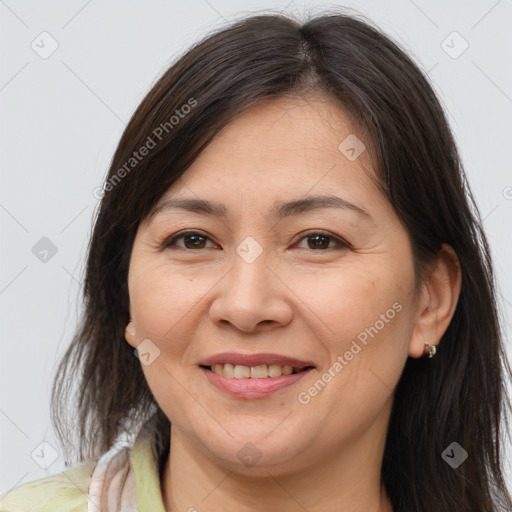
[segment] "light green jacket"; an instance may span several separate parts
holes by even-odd
[[[146,424],[131,444],[125,440],[119,441],[96,461],[69,469],[57,474],[13,488],[0,496],[0,511],[7,512],[165,512],[162,499],[156,451],[154,447],[154,435]]]

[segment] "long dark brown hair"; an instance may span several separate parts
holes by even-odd
[[[160,454],[169,449],[170,422],[154,400],[138,361],[123,335],[129,318],[128,270],[132,246],[138,226],[169,187],[175,183],[217,133],[240,113],[267,100],[309,92],[323,93],[342,108],[368,136],[365,142],[371,147],[380,186],[406,228],[412,243],[416,274],[422,277],[444,242],[452,246],[460,259],[462,288],[454,316],[441,341],[439,355],[429,360],[408,359],[395,394],[380,477],[396,512],[485,512],[509,510],[512,502],[503,477],[501,433],[510,433],[506,412],[511,410],[505,381],[512,377],[504,348],[493,267],[478,208],[468,187],[457,148],[443,109],[427,78],[405,51],[362,16],[331,11],[303,22],[280,14],[251,15],[209,35],[174,62],[152,88],[133,115],[118,144],[107,177],[89,246],[84,285],[84,312],[70,347],[59,364],[52,392],[52,418],[69,463],[71,453],[80,461],[94,458],[109,449],[129,418],[132,428],[151,417],[155,418]],[[468,453],[467,461],[454,470],[440,455],[454,441]]]

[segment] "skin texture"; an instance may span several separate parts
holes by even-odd
[[[437,345],[453,316],[461,285],[457,256],[445,243],[428,279],[415,291],[412,253],[408,235],[389,203],[366,173],[373,173],[368,150],[351,162],[337,147],[349,134],[363,135],[336,105],[320,95],[274,100],[248,110],[230,123],[161,199],[161,203],[170,197],[197,198],[223,203],[231,216],[227,219],[174,209],[161,212],[150,223],[142,222],[135,238],[129,270],[130,321],[125,338],[133,348],[148,338],[161,352],[143,371],[156,400],[171,422],[171,447],[161,484],[166,510],[301,511],[389,511],[393,510],[380,484],[380,470],[394,391],[408,356],[421,357],[425,343]],[[209,383],[198,364],[205,358],[221,352],[276,353],[314,362],[315,369],[300,381],[265,398],[247,399],[228,397]],[[275,201],[300,199],[312,195],[338,195],[370,213],[371,222],[351,209],[324,208],[276,221],[267,213]],[[262,247],[262,254],[249,264],[235,249],[250,235]],[[195,243],[180,237],[173,246],[159,250],[159,245],[174,234],[191,229],[208,238]],[[349,361],[344,356],[358,336],[371,326],[378,329]],[[305,404],[304,393],[330,369],[335,376]],[[247,466],[236,454],[249,442],[261,458],[253,465]],[[334,238],[320,239],[320,249],[310,237],[321,229]],[[331,369],[340,355],[345,362],[339,371]],[[336,236],[350,245],[337,247]]]

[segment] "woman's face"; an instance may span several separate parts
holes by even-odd
[[[363,169],[373,172],[362,134],[334,104],[320,97],[274,100],[245,112],[218,134],[182,178],[164,193],[159,205],[170,199],[196,201],[196,208],[166,207],[140,226],[134,242],[129,271],[130,313],[134,323],[125,335],[129,344],[138,348],[142,367],[155,398],[172,423],[172,433],[213,462],[239,471],[295,471],[343,454],[365,439],[382,449],[394,391],[408,355],[418,356],[413,328],[416,313],[413,262],[409,238],[391,206]]]

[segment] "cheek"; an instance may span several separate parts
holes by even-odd
[[[171,421],[178,424],[180,419],[175,417],[176,411],[188,410],[190,406],[188,394],[183,392],[188,383],[187,374],[188,368],[183,365],[187,350],[197,325],[193,320],[193,310],[206,291],[197,288],[198,282],[184,273],[177,272],[167,265],[147,260],[135,259],[130,269],[129,282],[130,303],[133,317],[136,323],[137,343],[146,343],[148,339],[155,345],[149,345],[152,359],[150,364],[142,364],[142,369],[149,387],[156,401]]]
[[[148,338],[156,344],[162,352],[177,352],[183,344],[179,340],[185,341],[193,330],[192,312],[208,289],[205,283],[200,284],[186,273],[178,272],[168,266],[151,264],[145,265],[140,264],[134,266],[129,279],[130,304],[137,328],[137,338],[139,342]],[[172,343],[167,342],[172,339]]]
[[[317,279],[296,290],[310,311],[308,315],[312,318],[311,312],[315,313],[317,330],[315,336],[329,356],[330,367],[322,370],[336,377],[325,375],[325,380],[336,381],[333,387],[338,389],[332,396],[350,389],[360,398],[374,396],[390,392],[398,380],[407,356],[407,343],[410,336],[412,311],[410,307],[411,293],[414,282],[405,264],[401,272],[390,263],[371,266],[371,258],[367,259],[368,264],[339,270],[335,275],[331,274],[328,279]]]
[[[355,339],[361,333],[360,339],[364,341],[364,333],[377,323],[377,331],[390,331],[390,326],[399,316],[398,312],[404,300],[406,279],[389,270],[385,271],[381,266],[372,268],[369,257],[368,262],[352,266],[321,271],[312,276],[300,275],[289,276],[289,280],[293,283],[293,291],[298,300],[295,301],[296,307],[317,326],[318,339],[328,340],[333,349],[343,350],[349,340]]]

